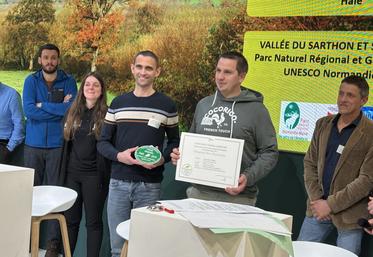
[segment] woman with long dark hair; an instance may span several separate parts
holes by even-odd
[[[110,169],[110,163],[99,154],[96,149],[97,140],[100,134],[105,115],[107,110],[106,89],[104,82],[100,76],[96,73],[89,73],[83,79],[76,98],[72,104],[64,120],[64,138],[63,155],[60,176],[60,180],[61,184],[76,191],[78,195],[77,199],[72,208],[65,212],[65,216],[67,221],[69,238],[71,250],[73,254],[76,244],[79,230],[79,226],[82,216],[82,207],[84,202],[87,233],[87,256],[92,257],[99,257],[103,231],[102,214],[104,205],[108,190],[108,185]]]

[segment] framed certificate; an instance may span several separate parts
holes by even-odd
[[[237,187],[240,174],[242,154],[244,144],[244,140],[190,133],[182,132],[179,149],[180,153],[180,158],[177,164],[175,179],[182,181],[198,184],[221,188],[232,187]]]

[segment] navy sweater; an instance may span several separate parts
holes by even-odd
[[[100,139],[97,146],[100,153],[112,161],[112,169],[111,178],[121,180],[140,182],[157,183],[162,182],[164,166],[159,166],[151,170],[146,169],[138,165],[128,165],[118,162],[117,157],[118,153],[127,149],[138,146],[149,145],[158,146],[159,149],[163,149],[165,135],[167,135],[167,142],[162,154],[166,162],[170,161],[170,153],[174,147],[178,147],[179,141],[178,118],[175,103],[168,97],[162,93],[156,92],[152,95],[148,97],[137,97],[132,92],[116,97],[112,102],[105,118]]]

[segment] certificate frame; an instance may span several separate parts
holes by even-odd
[[[238,181],[241,171],[241,163],[244,144],[245,140],[239,139],[215,136],[184,132],[181,135],[179,148],[180,158],[177,163],[175,176],[175,180],[187,182],[220,188],[234,187],[238,187]]]

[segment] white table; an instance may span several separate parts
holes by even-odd
[[[246,256],[265,257],[286,257],[290,256],[286,252],[269,240],[257,235],[242,232],[238,233],[220,234],[215,234],[208,229],[202,229],[194,227],[190,222],[180,215],[176,213],[172,214],[165,212],[152,212],[144,208],[141,208],[132,210],[131,217],[131,225],[128,255],[130,257],[152,257],[156,256],[169,257],[242,257]],[[277,217],[283,221],[290,231],[292,227],[292,216],[283,214],[272,213]]]
[[[23,257],[28,256],[30,239],[31,215],[34,172],[33,169],[28,168],[5,165],[0,164],[0,247],[0,256]]]

